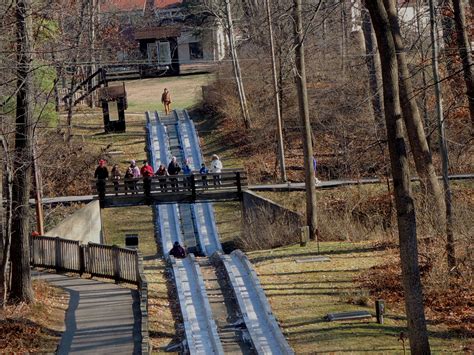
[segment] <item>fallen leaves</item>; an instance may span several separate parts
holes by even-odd
[[[440,283],[434,283],[429,278],[429,268],[421,261],[420,266],[424,288],[424,300],[426,317],[431,324],[444,324],[451,330],[470,337],[474,336],[474,293],[471,287],[461,278],[454,278],[449,281],[449,285],[442,287]],[[371,295],[383,299],[397,308],[403,309],[404,295],[401,280],[401,271],[398,256],[395,252],[388,256],[385,264],[372,267],[369,272],[362,274],[358,280],[364,287],[370,290]]]
[[[59,342],[64,319],[64,313],[67,308],[68,301],[65,293],[54,288],[43,282],[38,282],[34,281],[33,286],[35,294],[35,303],[30,305],[23,303],[16,305],[11,305],[6,307],[0,311],[0,347],[3,353],[21,353],[54,352]]]

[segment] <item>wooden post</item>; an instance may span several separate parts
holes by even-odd
[[[300,228],[300,245],[301,247],[305,247],[306,246],[308,241],[309,241],[309,226],[304,226]]]
[[[242,193],[241,175],[240,172],[236,172],[236,177],[237,191],[239,195],[240,197]]]
[[[35,266],[35,244],[32,236],[30,234],[29,238],[30,242],[29,241],[30,251],[30,264],[31,266]]]
[[[136,275],[137,284],[140,289],[141,287],[141,283],[140,266],[140,261],[141,255],[137,248],[135,255],[135,259]]]
[[[192,199],[194,202],[196,199],[196,191],[195,178],[194,174],[191,174],[189,178],[190,184],[191,185]]]
[[[33,144],[33,172],[35,192],[36,222],[37,220],[37,231],[42,237],[44,234],[43,212],[42,199],[42,195],[41,176],[40,171],[38,166],[37,157],[36,147],[37,143],[36,135],[35,133]]]
[[[62,263],[61,256],[62,258],[61,251],[61,246],[59,237],[56,237],[54,245],[55,245],[55,267],[56,271],[60,271],[62,267]]]
[[[384,318],[383,318],[385,311],[385,301],[380,299],[378,301],[377,299],[375,305],[376,309],[376,313],[377,323],[379,324],[383,324],[384,322]]]
[[[82,245],[79,244],[78,247],[79,265],[79,273],[81,277],[85,271],[85,250],[86,246]]]
[[[109,103],[106,100],[101,98],[102,109],[103,113],[104,129],[105,133],[108,133],[110,130],[111,129],[110,124]]]
[[[121,274],[120,263],[120,251],[119,249],[115,244],[112,248],[113,253],[114,273],[114,277],[115,283],[119,283]]]
[[[93,274],[94,266],[94,262],[93,255],[92,254],[90,245],[91,243],[89,242],[87,246],[86,245],[87,251],[88,262],[87,264],[88,268],[87,268],[91,276],[91,279],[94,275]]]

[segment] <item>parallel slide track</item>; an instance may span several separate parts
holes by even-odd
[[[182,246],[184,243],[184,239],[182,231],[180,227],[180,222],[179,209],[177,204],[164,204],[153,206],[154,219],[158,222],[155,225],[155,232],[161,241],[162,253],[166,257],[174,242],[178,241]],[[157,118],[157,114],[152,114],[148,112],[146,113],[149,136],[149,144],[151,145],[149,161],[155,172],[161,163],[167,167],[167,162],[171,160],[171,155],[168,143],[166,128]]]
[[[245,255],[240,250],[236,250],[229,255],[221,255],[221,259],[224,264],[237,299],[241,313],[253,343],[254,347],[258,354],[293,354],[293,350],[289,346],[281,331],[275,318],[272,313],[271,308],[261,286],[256,273]]]
[[[194,225],[198,235],[198,240],[202,253],[208,257],[218,251],[222,252],[222,247],[220,242],[214,217],[214,211],[211,203],[196,203],[191,205],[191,210],[193,215]],[[189,118],[186,111],[174,111],[177,119],[178,125],[179,138],[184,156],[188,161],[191,170],[196,171],[200,169],[203,160],[194,124]]]
[[[176,283],[180,306],[183,318],[188,348],[191,354],[225,354],[217,331],[217,327],[212,317],[209,301],[205,288],[202,275],[199,266],[194,257],[191,253],[184,259],[176,259],[170,255],[170,258]]]
[[[157,219],[155,219],[165,257],[174,240],[184,241],[188,245],[193,234],[197,245],[202,254],[212,258],[200,258],[198,262],[192,254],[185,259],[177,259],[171,258],[185,329],[189,353],[225,353],[293,354],[280,329],[273,315],[257,276],[246,256],[238,250],[229,255],[223,255],[217,231],[212,204],[208,203],[182,204],[175,208],[170,204],[165,207],[157,207]],[[174,111],[170,116],[160,117],[156,112],[152,118],[148,115],[151,127],[149,141],[153,154],[159,159],[153,159],[155,164],[157,160],[165,164],[173,154],[182,164],[187,158],[192,170],[198,170],[203,160],[194,124],[189,118],[186,111]],[[233,323],[229,323],[230,318],[235,319],[234,313],[242,319],[245,325],[244,329]],[[213,275],[219,275],[228,281],[219,283],[226,286],[217,286]],[[211,260],[218,260],[222,268],[216,266]],[[204,279],[199,264],[206,270]],[[250,349],[246,343],[251,342]]]

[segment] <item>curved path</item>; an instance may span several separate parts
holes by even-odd
[[[84,279],[49,273],[37,273],[34,278],[44,280],[53,285],[62,288],[68,292],[70,297],[68,309],[66,313],[65,324],[66,328],[62,336],[57,353],[62,354],[139,354],[141,349],[140,338],[140,313],[138,297],[138,291],[118,286],[112,283],[89,279]]]

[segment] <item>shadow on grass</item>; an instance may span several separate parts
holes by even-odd
[[[384,250],[384,247],[376,247],[354,248],[338,250],[324,250],[319,253],[316,251],[287,254],[280,253],[276,252],[269,255],[253,256],[251,257],[252,263],[259,263],[264,261],[268,261],[277,259],[299,258],[307,256],[314,256],[323,255],[327,256],[332,255],[342,255],[362,253],[372,252],[377,251]]]
[[[234,240],[228,240],[230,241],[226,241],[221,244],[224,252],[226,254],[228,254],[237,249],[237,246]]]
[[[310,274],[319,273],[324,274],[329,273],[350,272],[352,273],[361,271],[359,270],[361,269],[351,269],[345,270],[320,270],[300,271],[291,272],[273,273],[259,273],[259,276],[272,276],[293,275],[297,275]],[[340,281],[330,281],[333,282],[342,282]],[[349,282],[353,282],[351,281],[346,281]]]
[[[262,284],[262,286],[266,292],[273,291],[289,291],[296,290],[294,291],[321,290],[330,290],[328,289],[335,290],[349,291],[353,290],[353,287],[345,287],[329,285],[325,287],[317,286],[301,287],[297,287],[293,286],[285,287],[277,286],[280,284],[276,283],[276,284],[272,283],[273,287],[269,287],[264,284]],[[317,293],[322,295],[324,294],[322,291],[321,293]],[[335,293],[340,294],[339,292],[335,292]]]
[[[156,331],[150,330],[149,332],[149,336],[152,338],[173,338],[175,335],[176,334],[162,331]]]

